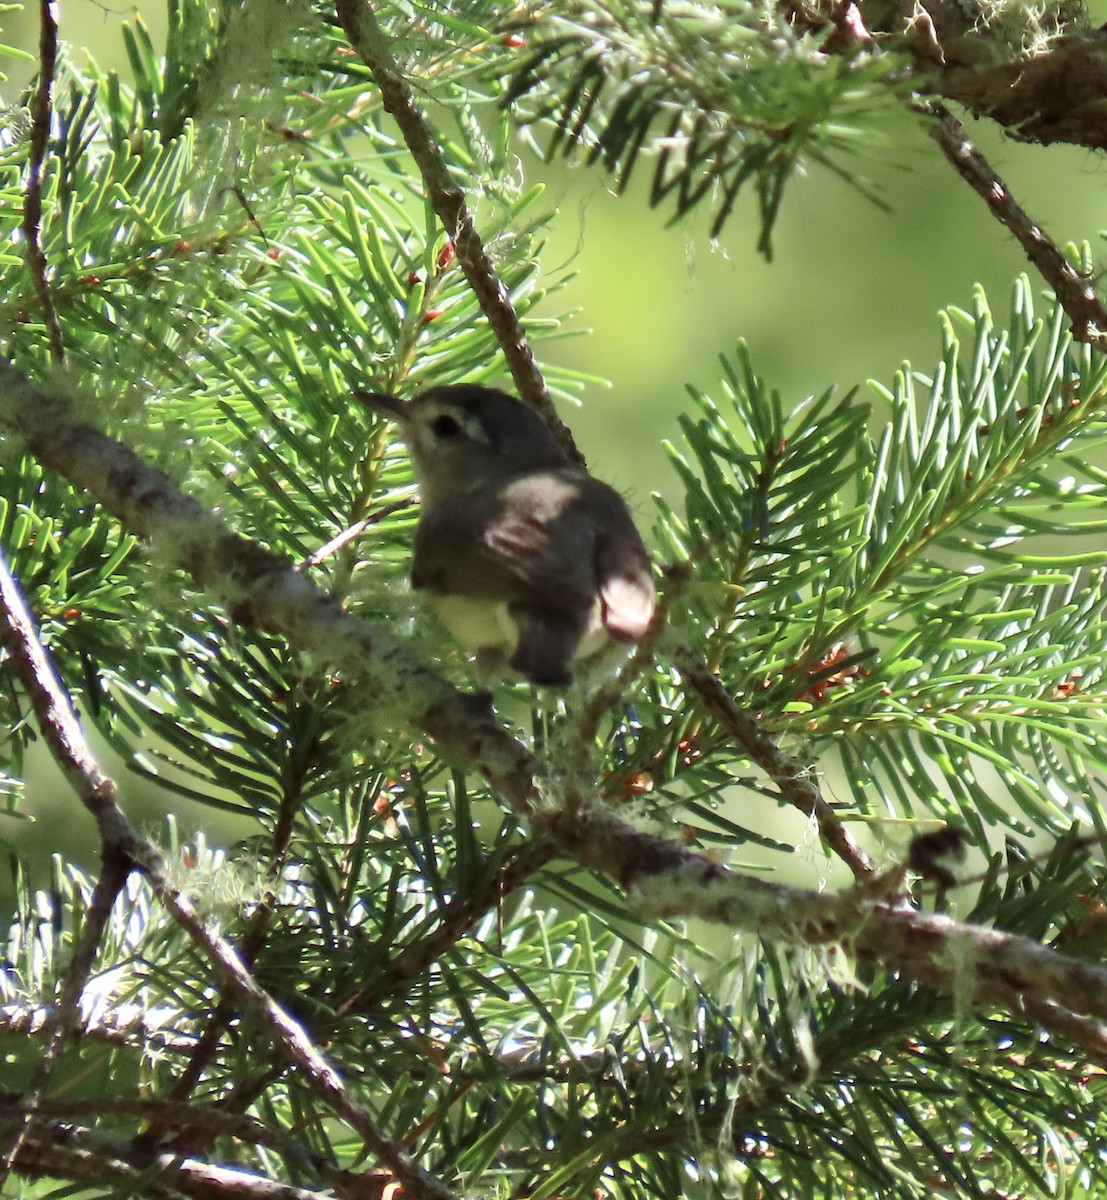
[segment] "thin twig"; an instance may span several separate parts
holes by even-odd
[[[817,823],[821,838],[849,867],[858,880],[873,876],[874,867],[868,856],[845,827],[803,768],[785,755],[769,735],[759,728],[755,720],[738,706],[715,675],[702,663],[689,654],[683,654],[678,663],[679,668],[709,714],[769,776],[784,798]]]
[[[38,80],[32,107],[30,145],[22,227],[25,236],[27,262],[41,306],[53,361],[62,366],[66,361],[64,341],[47,275],[48,266],[41,242],[42,190],[44,166],[49,139],[52,110],[52,90],[55,78],[57,51],[57,24],[53,0],[40,0],[40,32]]]
[[[413,497],[407,496],[383,506],[368,516],[355,522],[303,559],[295,569],[302,571],[319,565],[336,552],[359,537],[368,529],[394,513],[414,504]]]
[[[532,876],[555,856],[556,848],[549,840],[527,843],[476,891],[454,897],[444,909],[438,926],[430,935],[405,947],[375,977],[372,984],[356,992],[339,1006],[336,1014],[341,1016],[353,1011],[364,1013],[386,1000],[399,986],[423,975],[431,965],[453,949],[461,938],[487,913],[507,896],[526,884]]]
[[[982,198],[996,217],[1016,238],[1032,263],[1053,291],[1058,302],[1070,319],[1073,338],[1101,350],[1107,348],[1107,311],[1092,285],[1077,271],[1047,234],[1016,202],[1009,189],[968,136],[964,126],[942,105],[935,101],[919,104],[920,110],[936,118],[929,132],[958,173]]]
[[[521,398],[540,412],[567,451],[578,463],[583,461],[570,432],[558,416],[511,299],[495,269],[474,224],[462,190],[454,180],[440,148],[421,113],[368,0],[336,0],[337,15],[354,49],[373,73],[385,108],[396,122],[422,176],[431,202],[455,248],[457,259],[501,347]]]

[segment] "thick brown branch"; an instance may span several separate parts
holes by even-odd
[[[121,1004],[112,1010],[98,1013],[92,1018],[81,1012],[77,1031],[81,1037],[114,1046],[147,1049],[154,1051],[170,1050],[185,1053],[195,1047],[196,1037],[176,1030],[157,1011],[140,1011],[137,1007]],[[56,1007],[22,1003],[8,1003],[0,1007],[0,1035],[11,1035],[23,1037],[49,1035],[55,1025]]]
[[[569,453],[578,461],[583,461],[570,432],[558,416],[515,309],[475,227],[464,194],[452,176],[441,149],[415,103],[412,92],[390,50],[388,41],[368,0],[337,0],[337,14],[354,50],[373,73],[385,108],[396,122],[422,176],[427,193],[444,228],[454,243],[457,259],[501,347],[520,396],[542,414]]]
[[[1107,122],[1102,111],[1107,90],[1107,30],[1099,29],[1085,33],[1075,33],[1052,42],[1043,52],[995,64],[949,63],[940,73],[934,88],[942,97],[965,106],[973,115],[991,117],[1016,139],[1048,145],[1060,143],[1076,145],[1099,151],[1107,150]]]
[[[1024,1005],[1026,1015],[1038,1024],[1081,1050],[1089,1061],[1097,1063],[1101,1066],[1107,1066],[1107,1023],[1075,1015],[1062,1006],[1051,1002],[1025,998]]]
[[[544,812],[535,819],[577,861],[620,881],[649,917],[695,917],[757,934],[773,942],[800,945],[843,945],[864,960],[963,999],[997,1006],[1024,1017],[1024,997],[1053,1003],[1063,1010],[1107,1021],[1107,969],[1055,951],[1028,938],[958,922],[873,899],[863,881],[857,888],[834,895],[823,895],[737,873],[653,835],[633,828],[605,809],[595,808],[584,813]]]
[[[184,1196],[201,1200],[327,1200],[334,1191],[318,1192],[281,1183],[238,1169],[228,1169],[167,1154],[152,1159],[130,1153],[125,1147],[57,1123],[26,1139],[15,1165],[20,1174],[32,1178],[62,1179],[159,1200],[179,1200]]]
[[[1013,138],[1045,144],[1066,143],[1098,150],[1107,149],[1107,129],[1102,104],[1107,92],[1107,29],[1088,29],[1073,20],[1078,6],[1001,8],[972,0],[857,0],[864,29],[884,47],[912,53],[920,81],[928,94],[959,103],[975,116],[995,119]],[[832,47],[837,51],[854,52],[862,39],[839,38]],[[825,9],[827,24],[834,22],[834,8]]]

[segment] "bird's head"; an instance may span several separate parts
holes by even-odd
[[[358,398],[376,412],[396,420],[409,450],[424,499],[462,493],[479,481],[512,475],[524,471],[563,465],[570,460],[538,413],[517,399],[497,389],[465,384],[432,388],[405,402],[388,395],[358,392]]]

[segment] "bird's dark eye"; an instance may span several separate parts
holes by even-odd
[[[435,436],[440,439],[445,440],[452,438],[461,431],[461,424],[452,416],[443,414],[434,418],[430,427]]]

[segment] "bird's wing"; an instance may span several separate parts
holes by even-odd
[[[572,504],[575,490],[561,487],[557,476],[544,486],[527,479],[512,482],[510,495],[501,490],[471,495],[453,506],[439,504],[422,514],[415,538],[412,585],[438,593],[488,597],[556,609],[575,610],[589,606],[596,597],[596,584],[592,574],[594,531]]]
[[[543,607],[568,610],[589,607],[596,597],[596,584],[591,571],[595,534],[589,522],[572,506],[568,507],[552,521],[529,515],[506,517],[490,522],[484,533],[482,550],[485,563],[511,576],[520,592],[519,599],[528,599]]]
[[[590,477],[576,477],[563,503],[542,509],[537,503],[533,510],[537,516],[492,522],[485,539],[502,564],[532,589],[539,604],[553,580],[561,598],[550,607],[587,609],[599,598],[603,624],[612,638],[635,641],[643,635],[654,613],[655,593],[650,561],[625,501],[613,488]]]

